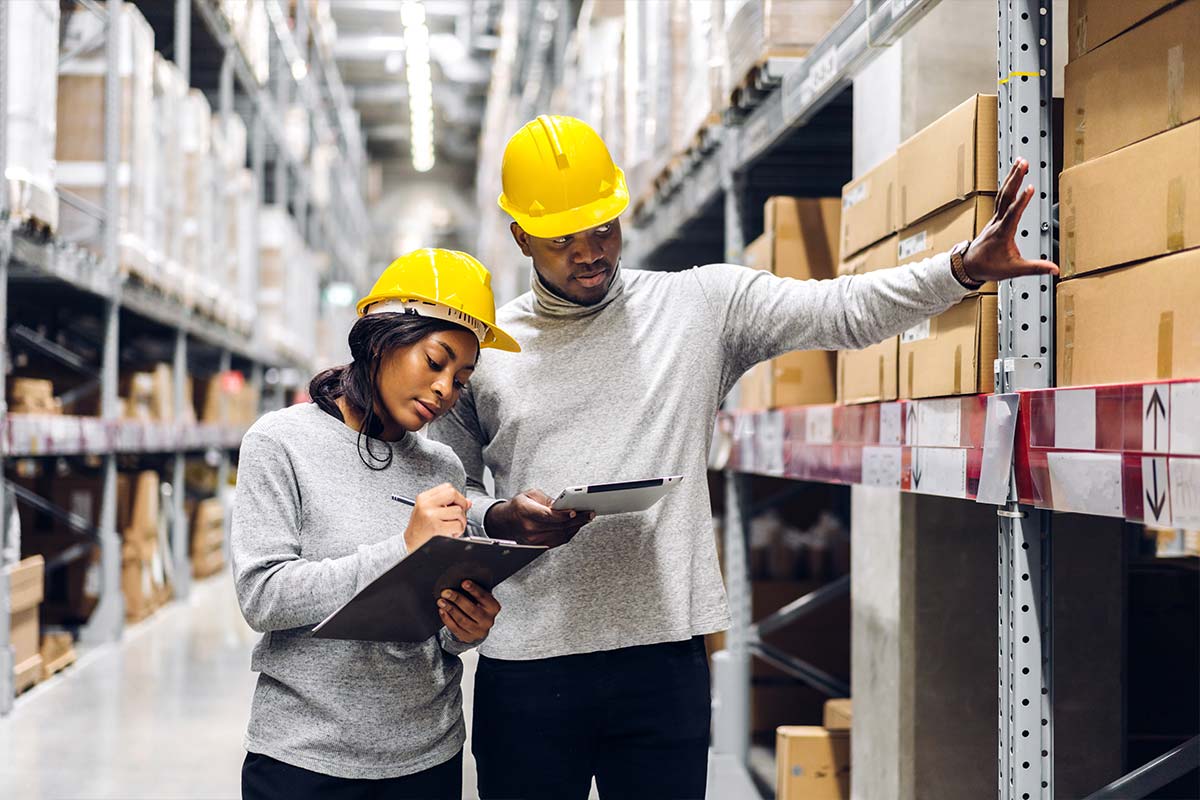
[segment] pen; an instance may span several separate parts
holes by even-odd
[[[415,500],[406,497],[398,494],[392,494],[391,497],[392,500],[415,508]],[[481,527],[473,523],[468,522],[467,525],[468,529],[472,529],[486,537],[486,535]]]

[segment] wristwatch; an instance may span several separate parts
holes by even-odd
[[[984,282],[971,279],[965,269],[964,258],[972,242],[971,240],[965,240],[953,247],[950,253],[950,260],[952,273],[956,280],[965,288],[971,290],[978,290]]]

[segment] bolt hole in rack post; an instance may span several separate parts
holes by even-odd
[[[15,695],[71,662],[74,643],[106,643],[174,597],[186,597],[191,578],[212,575],[227,563],[229,487],[241,436],[257,416],[303,391],[316,359],[320,285],[333,281],[364,284],[369,227],[362,190],[364,142],[332,58],[322,19],[308,19],[310,3],[295,3],[294,20],[279,0],[71,3],[31,0],[0,4],[0,167],[6,183],[0,202],[0,326],[8,369],[0,427],[4,471],[0,515],[0,714],[11,709]]]
[[[725,471],[723,562],[734,625],[714,664],[714,752],[719,762],[744,775],[749,753],[748,714],[751,655],[779,664],[778,653],[756,646],[759,633],[794,619],[813,598],[804,598],[752,625],[745,536],[751,513],[748,474],[817,482],[873,486],[997,505],[1000,602],[997,611],[999,690],[997,793],[1000,798],[1055,797],[1051,511],[1118,518],[1156,528],[1196,529],[1200,516],[1200,377],[1081,388],[1054,388],[1056,282],[1047,277],[1009,280],[998,288],[997,394],[723,413],[718,420],[710,467]],[[778,159],[844,98],[854,75],[886,45],[896,41],[933,7],[931,2],[857,3],[804,59],[770,59],[725,115],[724,124],[705,131],[635,205],[630,261],[674,270],[711,259],[715,250],[740,263],[744,244],[758,227],[755,166],[793,177]],[[1057,215],[1051,75],[1052,15],[1049,0],[1003,0],[997,4],[999,175],[1020,156],[1028,160],[1037,193],[1023,220],[1017,243],[1027,258],[1057,258]],[[1194,738],[1094,795],[1098,797],[1142,797],[1199,765],[1200,741]],[[774,193],[805,194],[794,184]]]

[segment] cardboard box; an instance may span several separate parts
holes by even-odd
[[[44,598],[44,558],[40,555],[33,555],[5,568],[9,578],[10,610],[14,612],[37,608]]]
[[[900,336],[893,336],[881,343],[856,351],[839,351],[837,355],[837,403],[845,405],[898,400],[899,383],[898,378],[899,348]]]
[[[122,528],[127,534],[131,532],[150,538],[157,539],[160,504],[160,476],[155,470],[146,470],[137,474],[134,485],[133,498],[128,525]]]
[[[777,777],[776,800],[842,800],[850,797],[850,736],[844,732],[831,732],[819,727],[803,726],[784,726],[777,729],[776,750]]]
[[[41,659],[39,650],[40,640],[39,606],[43,598],[44,574],[44,561],[42,557],[34,555],[6,568],[10,582],[9,587],[11,608],[10,613],[10,643],[13,649],[14,661],[14,676],[17,692],[40,680]]]
[[[219,551],[223,548],[225,532],[224,527],[224,506],[220,499],[214,497],[203,500],[196,504],[191,527],[191,551],[194,557],[208,554],[215,550]]]
[[[899,227],[897,201],[898,170],[899,166],[898,156],[894,154],[857,179],[846,184],[842,193],[840,242],[843,257],[857,253],[896,232]]]
[[[1110,267],[1148,259],[1200,245],[1200,121],[1196,121],[1064,171],[1060,186],[1062,229],[1061,275],[1066,278]]]
[[[1156,17],[1065,66],[1065,166],[1069,168],[1200,117],[1200,9],[1200,0],[1191,0]]]
[[[16,414],[40,414],[59,415],[63,412],[61,403],[55,399],[53,381],[20,377],[12,378],[9,393],[11,400],[8,412]]]
[[[939,212],[903,229],[898,236],[897,254],[900,265],[907,264],[929,258],[937,254],[949,252],[957,243],[978,237],[995,212],[995,197],[991,195],[977,195]],[[997,292],[996,283],[987,283],[979,290],[985,293]]]
[[[898,265],[898,236],[892,235],[847,258],[843,258],[838,269],[839,275],[852,274],[863,274],[882,269],[892,268]]]
[[[1069,59],[1074,60],[1132,28],[1140,22],[1176,0],[1070,0],[1068,12],[1069,18],[1068,25]]]
[[[994,390],[994,362],[997,356],[998,338],[997,302],[996,295],[972,295],[943,314],[902,333],[899,350],[900,368],[900,398],[906,399],[990,393]]]
[[[830,31],[851,5],[851,0],[745,0],[731,16],[726,16],[725,36],[728,65],[726,80],[726,95],[741,84],[755,65],[770,56],[802,57]]]
[[[1058,386],[1135,382],[1200,375],[1200,295],[1200,250],[1190,250],[1154,260],[1061,283],[1057,289],[1057,354]]]
[[[975,95],[900,145],[897,155],[898,163],[899,225],[904,228],[947,206],[977,193],[994,193],[998,191],[997,99],[995,95]]]
[[[45,575],[44,582],[44,595],[41,606],[43,619],[49,624],[80,624],[88,619],[98,603],[101,581],[99,547],[93,547],[90,552]],[[59,555],[68,549],[87,542],[86,537],[62,533],[27,533],[21,542],[25,552],[35,552],[48,559]]]
[[[852,723],[852,700],[848,698],[829,699],[825,704],[823,725],[827,731],[850,731]]]
[[[764,236],[768,239],[770,251],[756,251],[756,263],[746,265],[769,270],[780,276],[803,280],[828,278],[833,276],[839,260],[839,232],[841,216],[841,201],[837,198],[802,198],[775,196],[768,199],[764,206]]]

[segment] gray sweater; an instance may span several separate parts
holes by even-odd
[[[500,499],[535,487],[553,496],[565,486],[683,474],[683,485],[647,512],[598,518],[564,546],[550,551],[494,592],[505,609],[480,650],[486,656],[504,659],[534,659],[685,639],[727,628],[729,616],[716,554],[706,476],[706,462],[716,411],[736,381],[750,366],[792,350],[862,348],[902,331],[962,299],[967,291],[952,277],[948,255],[904,267],[826,281],[798,281],[731,265],[710,265],[675,274],[622,270],[603,304],[588,309],[556,299],[539,286],[500,309],[497,321],[522,344],[523,353],[486,352],[455,409],[432,427],[430,435],[452,446],[466,467],[472,519],[479,524],[496,499],[488,496],[481,481],[485,465],[492,471]]]
[[[390,447],[394,459],[388,470],[372,471],[359,461],[354,431],[310,403],[264,415],[246,434],[241,449],[232,526],[232,562],[239,602],[250,627],[264,634],[254,650],[250,669],[259,672],[245,743],[247,750],[316,772],[347,778],[388,778],[415,773],[447,761],[461,749],[465,737],[460,690],[462,645],[445,631],[421,644],[390,644],[312,639],[308,631],[407,554],[403,537],[412,509],[389,499],[392,492],[411,496],[447,481],[463,490],[464,469],[447,447],[413,434],[394,444],[372,441],[377,454]]]

